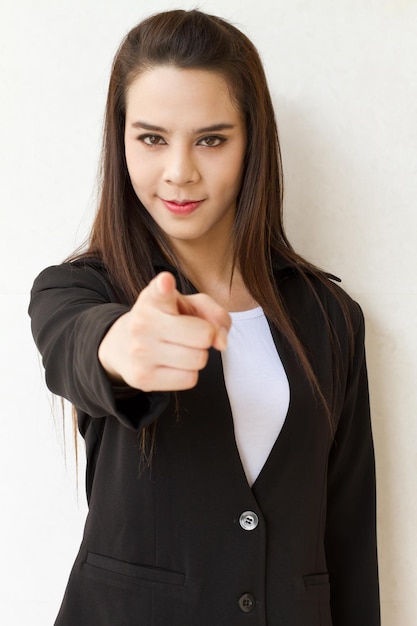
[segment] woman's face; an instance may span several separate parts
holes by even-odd
[[[126,99],[125,150],[128,170],[134,190],[143,205],[167,236],[178,253],[187,246],[196,251],[202,246],[217,249],[229,239],[234,220],[237,196],[241,186],[246,140],[246,131],[243,117],[230,96],[227,84],[219,74],[205,70],[179,69],[172,66],[158,66],[139,75],[128,89]]]

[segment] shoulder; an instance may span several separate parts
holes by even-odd
[[[115,291],[111,284],[108,274],[104,265],[99,259],[90,257],[91,258],[82,258],[52,266],[46,268],[35,278],[31,292],[32,299],[38,293],[53,289],[67,289],[93,291],[100,295],[105,299],[111,301],[117,301]]]
[[[290,314],[302,324],[325,318],[338,333],[345,330],[350,334],[355,333],[363,327],[363,314],[360,305],[342,288],[340,279],[328,272],[312,267],[305,267],[288,264],[275,268],[275,279],[280,294]]]

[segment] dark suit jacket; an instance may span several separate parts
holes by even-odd
[[[355,333],[354,357],[350,360],[346,324],[337,301],[317,279],[311,278],[338,338],[333,349],[319,304],[303,279],[291,268],[282,267],[275,273],[280,292],[313,365],[332,412],[337,431],[332,434],[323,406],[314,394],[294,354],[273,326],[272,334],[289,379],[291,394],[289,411],[282,430],[253,488],[248,486],[235,443],[233,421],[224,383],[220,355],[214,349],[195,389],[179,393],[178,412],[173,395],[166,393],[146,393],[113,389],[97,359],[97,349],[109,326],[129,308],[118,301],[101,263],[89,261],[48,268],[35,280],[30,308],[33,333],[43,359],[48,387],[77,406],[80,431],[86,440],[89,512],[83,539],[55,625],[66,626],[379,626],[379,608],[375,527],[375,477],[364,348],[363,316],[357,304],[341,291],[349,309]],[[142,427],[157,420],[155,451],[151,467],[140,473],[139,433]]]

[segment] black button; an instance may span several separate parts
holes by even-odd
[[[247,613],[252,612],[255,608],[256,601],[253,595],[249,593],[244,593],[240,598],[238,602],[240,608],[243,612]]]

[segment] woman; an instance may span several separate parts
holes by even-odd
[[[329,277],[294,253],[283,231],[281,162],[273,109],[262,66],[254,46],[240,31],[221,19],[196,11],[170,11],[148,18],[129,33],[115,57],[107,100],[101,201],[86,252],[61,265],[46,269],[34,282],[30,311],[35,340],[43,357],[49,389],[73,402],[87,451],[87,492],[89,508],[85,532],[56,624],[109,626],[152,625],[189,626],[255,624],[299,626],[377,626],[379,620],[375,525],[375,475],[364,350],[363,318],[360,309]]]

